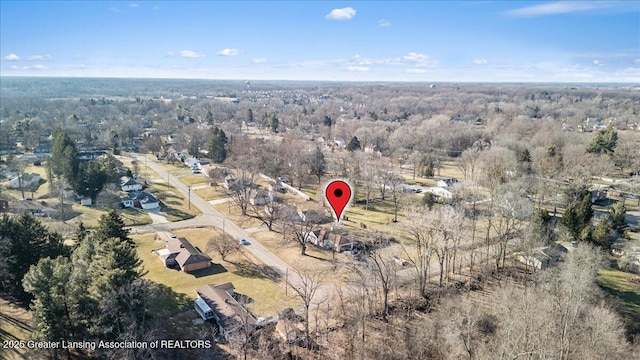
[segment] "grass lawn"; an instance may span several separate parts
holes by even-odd
[[[252,234],[253,237],[275,254],[300,271],[307,269],[311,269],[326,272],[327,275],[322,282],[334,285],[343,284],[348,274],[348,269],[345,265],[353,262],[342,253],[334,253],[331,251],[320,249],[311,244],[306,247],[306,256],[302,256],[299,244],[293,241],[285,243],[282,239],[282,234],[264,230]]]
[[[215,209],[221,213],[230,220],[242,228],[245,229],[256,227],[261,225],[262,223],[260,220],[246,216],[242,216],[240,208],[234,204],[232,200],[224,203],[213,205]],[[250,213],[252,209],[248,209],[248,213]]]
[[[184,220],[192,218],[201,214],[199,211],[193,204],[189,210],[188,200],[176,193],[172,186],[167,191],[167,185],[163,183],[150,183],[147,189],[149,192],[161,201],[161,211],[168,220],[172,222]]]
[[[4,344],[5,341],[27,341],[31,332],[32,313],[1,298],[0,299],[0,340]],[[30,359],[31,357],[26,354],[27,348],[3,348],[1,352],[0,358],[5,359]]]
[[[180,181],[181,181],[187,185],[193,186],[202,185],[207,185],[210,181],[210,179],[201,174],[193,174],[195,175],[182,176],[180,177]]]
[[[221,186],[214,187],[210,186],[209,187],[192,190],[193,191],[204,200],[207,201],[215,200],[227,197],[227,195],[224,191],[224,188]]]
[[[602,270],[597,278],[598,284],[608,293],[615,297],[620,302],[615,306],[631,327],[630,331],[640,332],[640,275],[637,275],[616,270]]]
[[[137,250],[147,273],[145,277],[156,282],[166,285],[178,293],[186,294],[190,299],[195,299],[195,289],[206,284],[215,284],[229,281],[233,282],[237,292],[254,300],[248,306],[257,316],[274,314],[278,311],[288,307],[295,307],[299,305],[295,299],[286,297],[283,282],[279,280],[273,281],[267,272],[263,271],[262,264],[255,264],[249,261],[243,252],[236,253],[223,262],[217,253],[208,253],[213,259],[214,263],[211,268],[200,270],[190,274],[167,268],[152,251],[164,248],[164,241],[155,239],[155,234],[132,236],[138,246]],[[205,252],[208,239],[215,234],[216,230],[200,229],[193,230],[178,230],[174,232],[177,236],[186,238],[195,246]]]

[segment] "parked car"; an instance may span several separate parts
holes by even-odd
[[[246,246],[250,245],[250,241],[249,243],[246,239],[242,238],[240,240],[240,244]]]

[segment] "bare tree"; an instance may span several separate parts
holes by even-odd
[[[272,231],[276,221],[283,215],[283,205],[282,201],[278,197],[274,195],[269,195],[273,197],[273,198],[265,204],[251,204],[249,209],[250,213],[250,216],[259,220],[267,227],[269,231]]]
[[[238,251],[240,246],[238,242],[231,235],[224,233],[220,234],[210,238],[207,243],[207,252],[215,251],[219,254],[222,260],[226,260],[226,257]]]
[[[368,269],[374,276],[379,281],[383,297],[383,307],[382,314],[384,319],[386,319],[389,311],[389,293],[396,279],[396,268],[397,266],[394,260],[387,257],[382,254],[382,250],[377,242],[369,245],[367,251]]]
[[[301,272],[293,270],[297,280],[291,283],[298,283],[292,286],[296,296],[298,298],[302,301],[304,309],[304,328],[307,348],[311,349],[311,342],[309,321],[310,309],[316,299],[317,292],[323,285],[323,280],[326,275],[324,272],[316,269],[312,270],[308,269]]]
[[[436,239],[434,249],[440,269],[439,282],[439,286],[442,287],[445,275],[448,275],[452,261],[455,257],[463,232],[463,215],[452,207],[447,205],[436,210],[432,211],[429,226],[433,228]]]
[[[315,227],[324,219],[324,214],[321,209],[315,210],[310,210],[300,216],[295,208],[288,208],[282,211],[283,227],[283,238],[286,240],[294,241],[301,247],[301,255],[306,255],[306,251],[308,240],[308,235],[312,230]]]
[[[413,242],[411,249],[405,251],[415,270],[416,274],[416,281],[418,285],[419,292],[421,296],[426,296],[426,290],[429,279],[431,259],[435,250],[434,228],[430,226],[429,213],[425,207],[412,206],[405,209],[406,216],[406,220],[401,224],[401,228],[408,234]]]
[[[504,268],[508,242],[518,235],[524,221],[529,220],[533,212],[533,204],[530,199],[522,195],[519,190],[507,185],[500,187],[495,200],[493,209],[496,215],[491,223],[491,225],[497,237],[497,248],[494,254],[496,262],[496,270],[500,269],[500,262]]]

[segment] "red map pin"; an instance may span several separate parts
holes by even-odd
[[[341,180],[335,180],[328,184],[326,188],[325,193],[326,198],[334,212],[336,216],[337,221],[339,221],[343,211],[350,200],[352,192],[350,186],[345,182]]]

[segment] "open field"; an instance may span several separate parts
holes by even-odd
[[[156,239],[154,234],[131,236],[138,246],[137,250],[139,256],[143,261],[144,267],[147,272],[146,278],[168,286],[178,293],[186,294],[190,298],[195,299],[195,289],[206,284],[214,284],[232,281],[238,293],[248,296],[253,301],[248,306],[257,316],[266,315],[272,315],[286,307],[297,307],[297,302],[293,299],[285,296],[284,283],[279,279],[272,280],[269,271],[265,272],[260,264],[254,264],[245,257],[243,252],[237,253],[229,257],[226,261],[222,261],[217,253],[208,253],[213,259],[214,263],[211,268],[200,270],[190,274],[167,268],[152,251],[164,248],[164,241]],[[194,230],[178,230],[173,233],[180,237],[185,237],[195,246],[205,252],[207,240],[217,232],[207,229],[196,229]]]
[[[596,280],[600,286],[608,293],[615,297],[619,302],[617,305],[618,310],[625,318],[629,322],[635,325],[636,331],[640,331],[640,275],[631,274],[617,270],[602,270]]]

